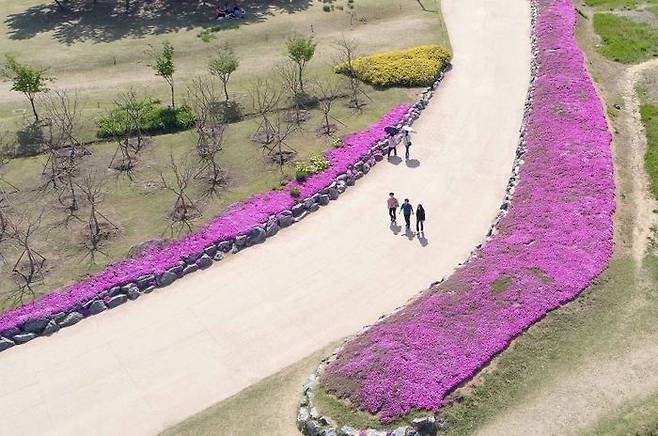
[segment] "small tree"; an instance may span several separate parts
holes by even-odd
[[[78,140],[76,135],[80,122],[80,112],[78,106],[77,93],[71,97],[66,91],[57,90],[52,93],[47,94],[43,99],[43,104],[45,108],[47,121],[52,128],[54,133],[58,136],[57,143],[60,148],[66,149],[69,160],[74,160],[91,153],[88,149],[82,142]]]
[[[174,47],[167,41],[165,41],[162,46],[162,50],[158,51],[153,47],[150,48],[150,54],[153,60],[153,64],[149,65],[155,72],[155,75],[161,77],[166,81],[170,88],[171,94],[171,105],[172,109],[175,109],[174,79],[173,76],[175,71],[174,58]]]
[[[20,64],[13,56],[7,55],[5,57],[6,61],[2,69],[3,76],[12,82],[11,90],[23,93],[29,101],[36,121],[40,120],[35,105],[35,99],[38,94],[48,91],[46,82],[52,79],[45,76],[45,70],[36,68],[26,64]]]
[[[12,274],[17,285],[17,288],[9,292],[7,298],[12,305],[21,305],[25,303],[28,296],[30,301],[35,298],[35,293],[32,286],[43,279],[43,275],[46,259],[36,248],[32,238],[34,234],[39,228],[41,223],[42,212],[38,217],[26,216],[19,221],[10,223],[11,228],[10,233],[12,240],[18,247],[20,254],[16,260],[12,268]]]
[[[124,112],[127,118],[128,127],[127,132],[128,141],[135,152],[139,152],[143,147],[146,138],[144,134],[144,126],[146,115],[148,111],[148,106],[141,102],[132,88],[127,91],[127,92],[120,94],[117,100],[115,100],[115,106]]]
[[[330,122],[330,118],[340,123],[340,121],[330,115],[334,103],[341,95],[342,84],[337,80],[333,78],[323,80],[318,80],[316,83],[316,88],[318,95],[320,109],[323,115],[323,122],[318,132],[325,135],[332,135],[336,130],[336,125]]]
[[[199,156],[201,167],[194,176],[195,179],[202,179],[209,183],[208,194],[215,194],[225,180],[224,173],[217,156],[223,150],[223,135],[225,127],[220,121],[215,110],[217,98],[213,82],[201,77],[197,77],[188,88],[188,100],[197,115],[196,131],[197,137],[197,152]]]
[[[227,49],[220,49],[217,55],[213,58],[211,60],[209,64],[209,70],[212,75],[220,79],[222,83],[225,96],[225,101],[228,102],[229,98],[227,87],[231,74],[239,67],[239,58],[231,51]]]
[[[94,262],[96,252],[99,251],[99,246],[103,239],[108,237],[109,232],[103,230],[107,229],[114,232],[118,232],[118,227],[107,218],[103,213],[99,211],[98,206],[102,199],[104,181],[97,178],[95,174],[89,173],[84,176],[78,185],[84,196],[89,207],[89,214],[87,224],[88,235],[86,235],[92,263]]]
[[[174,224],[180,224],[185,227],[191,232],[191,221],[201,215],[199,210],[188,194],[188,189],[194,176],[194,171],[190,165],[186,162],[177,163],[172,154],[170,154],[170,161],[169,170],[173,182],[166,177],[162,171],[160,173],[162,188],[168,190],[176,195],[174,206],[170,214],[173,235]]]
[[[303,95],[304,93],[303,72],[306,65],[313,57],[317,44],[313,41],[312,37],[306,38],[299,36],[293,36],[288,39],[287,43],[288,55],[291,60],[297,64],[298,70],[298,76],[300,91]]]
[[[345,73],[349,79],[350,98],[349,105],[357,110],[361,110],[365,105],[365,103],[361,97],[369,98],[363,89],[360,80],[358,79],[354,65],[354,61],[356,56],[357,45],[354,41],[347,39],[344,36],[339,42],[337,46],[338,52],[338,63],[346,65],[346,71]]]
[[[255,85],[251,88],[249,92],[251,99],[252,110],[262,118],[257,130],[252,137],[253,140],[264,144],[264,148],[269,149],[267,146],[273,141],[274,127],[271,119],[272,113],[276,111],[278,107],[281,95],[279,91],[268,81],[259,79]]]
[[[296,67],[293,62],[284,62],[277,67],[277,71],[281,81],[283,89],[287,94],[292,104],[293,110],[286,114],[287,120],[299,126],[310,118],[310,113],[305,108],[307,100],[301,92]]]

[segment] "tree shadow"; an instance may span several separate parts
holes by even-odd
[[[290,14],[305,10],[313,4],[313,0],[276,0],[267,2],[254,0],[212,2],[213,5],[220,4],[224,6],[237,5],[245,10],[245,17],[241,19],[227,20],[223,23],[215,20],[214,6],[203,2],[188,0],[169,1],[165,0],[139,1],[133,0],[132,9],[125,13],[122,1],[97,0],[95,4],[84,3],[82,7],[73,7],[62,12],[54,2],[32,6],[21,12],[9,15],[5,19],[9,38],[15,40],[25,40],[46,32],[53,32],[53,38],[59,42],[68,45],[81,41],[110,42],[129,37],[137,37],[160,34],[199,27],[203,29],[222,30],[224,26],[232,28],[264,21],[278,11]]]

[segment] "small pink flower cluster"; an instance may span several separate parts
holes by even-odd
[[[266,223],[270,216],[278,214],[291,208],[295,203],[289,192],[293,188],[298,188],[302,199],[312,196],[327,187],[341,174],[349,173],[349,167],[359,161],[375,144],[386,136],[384,128],[390,125],[397,125],[410,110],[411,105],[400,105],[383,116],[379,121],[363,131],[352,134],[344,140],[344,146],[324,153],[330,164],[328,169],[312,176],[303,182],[291,181],[282,191],[273,191],[253,196],[246,201],[234,204],[198,231],[165,247],[152,246],[148,248],[136,258],[124,260],[118,263],[109,265],[105,270],[87,279],[62,290],[48,294],[32,303],[0,315],[0,331],[19,326],[29,320],[48,317],[61,312],[65,312],[92,299],[104,290],[129,283],[142,276],[163,273],[188,256],[201,252],[208,246],[246,234],[256,226]]]
[[[498,233],[465,264],[435,290],[429,291],[409,305],[348,342],[322,375],[321,383],[328,392],[351,401],[358,408],[377,415],[382,423],[388,423],[417,409],[436,411],[442,405],[447,394],[472,377],[496,355],[507,347],[511,340],[551,311],[572,300],[607,266],[613,247],[614,182],[609,133],[601,104],[583,63],[583,56],[574,39],[575,12],[571,0],[534,0],[537,14],[534,31],[537,52],[533,98],[526,125],[524,165],[508,212],[499,222]]]

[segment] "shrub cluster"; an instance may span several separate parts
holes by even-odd
[[[451,60],[452,54],[448,49],[437,45],[427,45],[405,50],[391,51],[364,57],[355,58],[352,62],[352,73],[363,81],[379,87],[402,86],[426,86],[430,85],[442,66]],[[335,66],[335,73],[350,74],[349,68],[346,62]]]
[[[308,177],[319,172],[323,171],[329,167],[329,163],[327,159],[320,154],[312,155],[308,162],[299,161],[295,165],[295,176],[297,181],[304,181]]]
[[[97,122],[97,131],[96,136],[99,138],[110,138],[114,136],[121,136],[135,129],[135,123],[128,115],[130,109],[134,109],[132,113],[140,113],[138,125],[143,133],[168,133],[191,128],[196,121],[196,116],[188,106],[181,106],[174,109],[162,107],[159,100],[145,99],[136,103],[134,108],[121,107],[113,110],[107,115],[101,118]]]

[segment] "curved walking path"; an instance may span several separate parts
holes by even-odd
[[[453,269],[481,241],[501,203],[512,166],[530,73],[530,6],[526,0],[442,0],[442,7],[455,53],[454,66],[417,124],[412,153],[419,165],[381,163],[338,200],[288,230],[205,271],[191,275],[134,302],[89,319],[48,338],[40,338],[0,354],[0,372],[4,375],[0,392],[0,434],[152,434],[232,394],[377,319]],[[390,230],[385,202],[388,191],[424,203],[428,216],[425,244]]]

